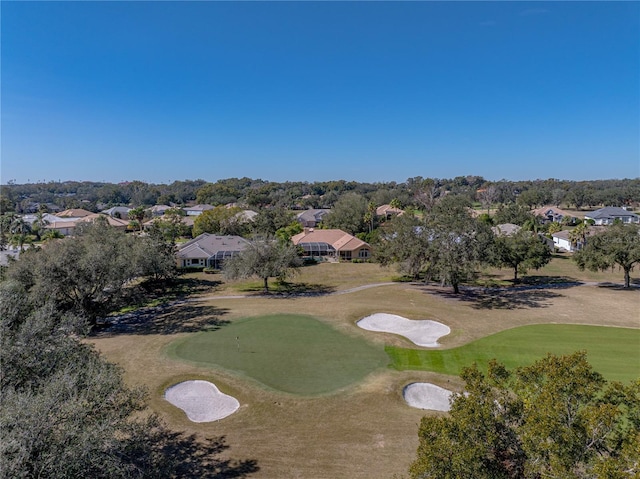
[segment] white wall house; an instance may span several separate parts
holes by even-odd
[[[627,224],[634,223],[640,223],[640,217],[632,212],[628,211],[623,208],[617,207],[605,207],[595,211],[585,214],[585,219],[594,221],[596,225],[608,225],[612,224],[617,220]]]

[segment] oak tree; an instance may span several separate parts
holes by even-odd
[[[573,254],[573,259],[581,270],[588,269],[593,271],[610,269],[618,265],[624,272],[624,288],[630,288],[630,274],[635,265],[640,262],[640,226],[634,225],[613,224],[604,231],[588,238],[584,247]]]
[[[560,477],[570,479],[592,478],[596,479],[637,477],[640,471],[640,380],[627,385],[615,383],[608,384],[589,364],[583,351],[565,356],[550,355],[529,366],[510,371],[494,361],[490,363],[488,371],[485,375],[475,366],[465,369],[461,376],[466,381],[465,394],[453,394],[449,416],[423,417],[419,430],[419,444],[417,457],[410,469],[411,478],[455,479],[465,477],[477,479],[536,479],[544,477]]]
[[[522,229],[512,235],[498,235],[494,241],[493,256],[493,261],[496,266],[501,267],[508,267],[512,269],[514,273],[514,282],[518,282],[518,274],[524,274],[530,269],[537,269],[549,263],[552,257],[550,249],[538,234]]]
[[[243,279],[253,277],[262,279],[265,292],[269,292],[268,279],[273,277],[283,280],[303,264],[295,246],[290,242],[284,242],[268,237],[266,238],[254,238],[244,250],[231,258],[225,260],[223,267],[224,275],[230,279]]]
[[[491,247],[494,237],[489,226],[472,217],[469,211],[469,203],[464,197],[446,196],[436,204],[427,216],[424,234],[428,235],[430,275],[444,284],[452,286],[455,293],[459,293],[460,284],[473,278],[481,265],[488,262],[491,258],[487,254]]]

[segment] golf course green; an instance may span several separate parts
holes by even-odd
[[[326,324],[310,316],[279,314],[241,319],[216,330],[201,332],[173,342],[168,346],[167,353],[171,358],[222,368],[251,378],[273,389],[299,395],[310,396],[331,393],[359,381],[376,369],[387,366],[390,360],[381,347],[377,347],[361,339],[343,334]]]
[[[471,366],[475,361],[483,371],[491,359],[496,359],[510,369],[531,364],[549,353],[557,354],[568,354],[578,350],[586,350],[588,360],[596,371],[600,373],[608,380],[628,382],[640,377],[640,329],[574,325],[547,324],[526,326],[511,329],[483,338],[460,347],[446,350],[417,350],[389,346],[385,348],[392,360],[392,367],[401,370],[424,370],[453,375],[459,375],[463,367]]]

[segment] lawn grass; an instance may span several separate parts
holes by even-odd
[[[538,270],[532,269],[523,275],[519,275],[522,283],[535,283],[582,282],[602,282],[622,285],[624,281],[624,272],[616,267],[603,271],[580,270],[572,258],[572,253],[561,252],[554,253],[551,262]],[[513,269],[487,267],[481,273],[475,284],[482,286],[512,286]]]
[[[587,358],[594,368],[608,380],[627,382],[640,377],[640,330],[636,329],[591,326],[550,324],[552,325],[531,325],[510,329],[472,342],[463,346],[446,350],[417,350],[388,346],[385,349],[393,361],[392,367],[399,370],[422,370],[458,376],[462,369],[476,362],[482,370],[486,370],[489,360],[496,359],[510,369],[531,364],[547,354],[569,354],[577,350],[587,350]]]
[[[453,332],[439,341],[445,348],[456,348],[496,333],[531,324],[557,323],[610,326],[620,328],[640,328],[640,290],[588,285],[545,288],[496,288],[479,295],[477,289],[463,288],[461,295],[453,295],[450,288],[409,283],[399,283],[335,295],[280,295],[244,294],[240,298],[237,290],[219,274],[190,273],[181,277],[192,301],[172,302],[141,317],[129,328],[111,333],[105,332],[88,339],[109,359],[124,368],[126,382],[132,386],[146,386],[150,393],[150,408],[162,417],[172,430],[194,434],[202,440],[224,436],[229,447],[221,452],[221,460],[255,460],[261,470],[246,479],[295,478],[333,479],[347,477],[351,479],[377,479],[406,476],[418,445],[418,426],[422,417],[430,412],[408,407],[402,396],[403,387],[412,382],[429,382],[460,392],[464,386],[459,377],[425,371],[379,368],[358,382],[335,393],[310,396],[283,393],[259,383],[245,374],[201,363],[176,360],[165,353],[170,343],[197,334],[210,327],[220,327],[220,332],[246,318],[275,314],[292,314],[314,317],[343,334],[377,345],[388,363],[389,359],[383,351],[386,345],[411,348],[413,343],[398,335],[361,330],[355,324],[359,319],[377,312],[393,313],[412,319],[432,319],[448,325]],[[167,387],[188,379],[201,379],[213,382],[225,393],[236,397],[242,405],[236,414],[212,423],[191,423],[182,411],[167,402],[163,395]],[[397,272],[371,264],[345,264],[320,264],[303,268],[289,280],[293,283],[314,284],[339,292],[361,285],[386,282]],[[587,272],[579,272],[569,258],[559,262],[555,257],[551,265],[560,274],[585,281]],[[621,284],[622,276],[616,271],[604,274]],[[625,357],[613,345],[609,350],[613,357]],[[503,269],[504,278],[509,279],[511,272]],[[536,274],[549,275],[541,270]]]
[[[340,291],[365,284],[389,282],[397,275],[396,269],[383,267],[375,263],[332,263],[325,262],[314,265],[304,266],[293,271],[284,285],[275,278],[269,278],[269,287],[272,292],[287,292],[291,290],[293,285],[301,285],[308,291]],[[183,280],[198,282],[215,280],[215,284],[209,291],[203,290],[196,291],[202,295],[231,295],[241,293],[263,293],[263,281],[256,278],[241,280],[229,280],[221,273],[210,275],[200,272],[182,274]]]
[[[279,391],[308,396],[333,392],[357,382],[376,369],[388,365],[388,360],[381,347],[376,347],[359,338],[342,334],[330,326],[309,316],[285,314],[277,314],[243,319],[213,331],[207,331],[186,337],[171,344],[167,351],[170,357],[227,369],[254,379],[267,386]]]

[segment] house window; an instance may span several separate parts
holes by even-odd
[[[368,258],[369,256],[369,251],[364,249],[363,249],[359,251],[359,258]]]

